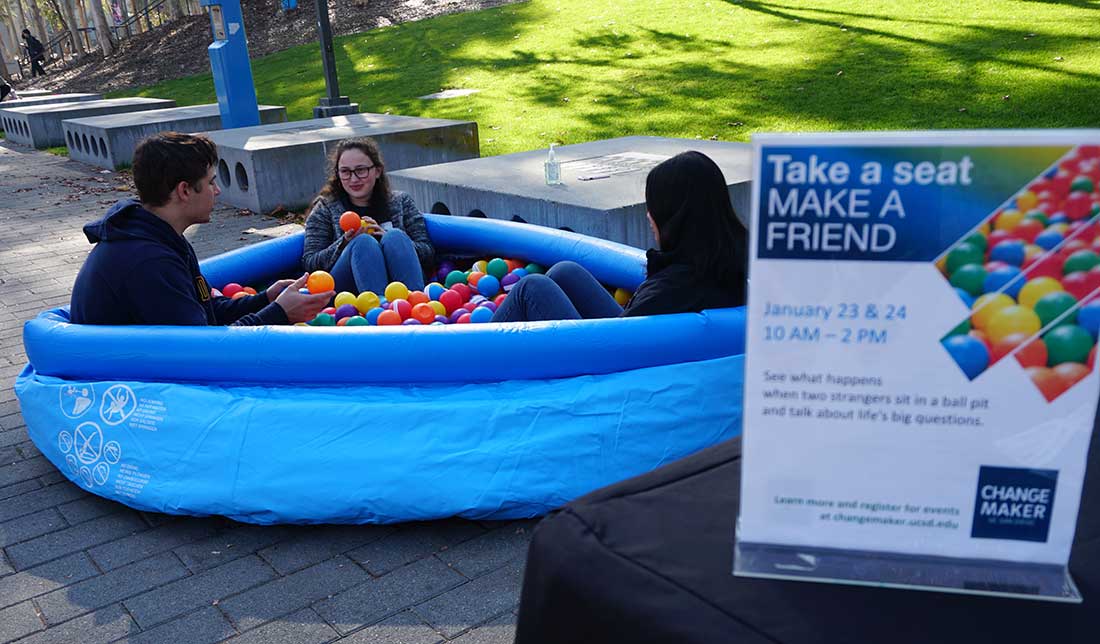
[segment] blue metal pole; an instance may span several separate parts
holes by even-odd
[[[248,52],[242,12],[239,0],[200,0],[201,5],[209,8],[214,41],[208,49],[223,129],[253,126],[260,124],[258,104]]]

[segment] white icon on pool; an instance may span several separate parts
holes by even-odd
[[[121,384],[116,384],[107,389],[100,405],[100,414],[103,421],[109,425],[118,425],[127,419],[136,409],[137,405],[136,396],[129,386]]]

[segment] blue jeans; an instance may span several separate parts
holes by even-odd
[[[385,233],[380,242],[366,233],[356,236],[343,250],[331,271],[337,290],[358,293],[369,290],[381,296],[390,282],[401,281],[411,290],[423,290],[424,284],[422,269],[412,241],[404,231],[395,229]]]
[[[517,283],[492,318],[492,322],[505,322],[613,318],[622,315],[623,309],[608,292],[586,269],[571,261],[564,261],[556,264],[544,275],[534,274],[526,276]]]

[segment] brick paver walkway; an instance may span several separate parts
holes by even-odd
[[[512,641],[524,558],[533,522],[493,523],[456,520],[396,526],[255,527],[218,518],[183,518],[139,512],[89,494],[67,480],[30,442],[11,384],[26,361],[21,338],[22,323],[45,308],[67,303],[73,280],[89,248],[80,227],[124,195],[118,177],[66,159],[0,142],[0,437],[0,642],[141,642],[201,644],[229,639],[233,642],[460,642],[464,644]],[[200,258],[297,230],[273,219],[218,209],[212,223],[189,231]]]

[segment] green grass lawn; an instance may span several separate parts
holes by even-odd
[[[531,0],[525,3],[395,26],[335,40],[341,91],[362,106],[361,111],[471,120],[478,122],[483,156],[633,134],[746,141],[753,132],[894,129],[1082,127],[1100,125],[1100,0],[930,0],[923,2],[860,0],[754,2],[747,0]],[[325,90],[317,44],[297,47],[252,62],[260,102],[286,106],[290,120],[307,119]],[[157,84],[124,94],[172,98],[182,105],[215,102],[210,74]],[[416,97],[449,88],[481,89],[469,97],[434,102]]]

